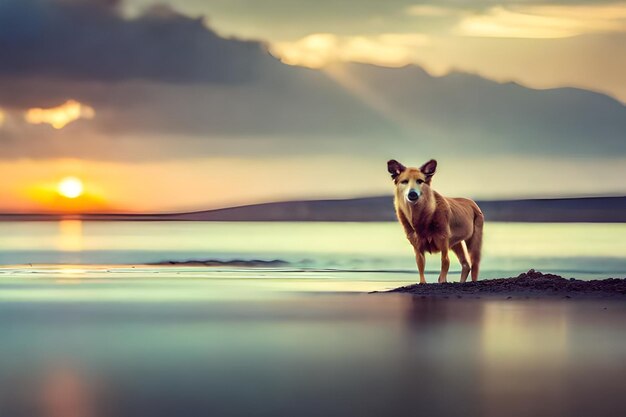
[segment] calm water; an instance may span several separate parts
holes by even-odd
[[[415,280],[413,256],[396,224],[75,223],[0,223],[0,412],[2,417],[273,416],[613,416],[626,414],[622,393],[626,372],[626,303],[615,301],[468,299],[424,299],[401,295],[371,295],[363,291],[386,289]],[[525,269],[534,268],[579,277],[626,276],[626,225],[553,225],[489,224],[486,232],[484,276],[515,275]],[[289,263],[278,268],[145,267],[148,262],[189,259],[280,259]],[[436,278],[437,259],[430,260],[431,280]]]
[[[44,222],[0,223],[0,265],[33,264],[63,264],[102,265],[141,264],[165,261],[204,260],[282,260],[290,263],[283,269],[298,270],[385,271],[395,273],[416,272],[414,257],[399,225],[392,223],[221,223],[199,222],[94,222],[64,221],[60,222]],[[584,278],[612,276],[626,272],[626,224],[545,224],[494,223],[486,225],[482,268],[483,278],[515,274],[532,268]],[[436,254],[427,260],[427,268],[433,275],[438,272],[439,260]],[[450,268],[458,273],[459,265],[453,260]]]

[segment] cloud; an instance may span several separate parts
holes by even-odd
[[[416,47],[410,62],[423,66],[433,73],[442,74],[454,70],[474,72],[499,80],[514,80],[530,87],[550,87],[575,86],[611,94],[626,103],[626,86],[622,75],[626,70],[623,48],[626,31],[619,29],[625,1],[561,0],[554,1],[542,0],[474,0],[470,2],[455,0],[420,1],[414,0],[318,0],[240,0],[234,1],[212,0],[125,0],[121,8],[134,10],[134,15],[156,1],[165,1],[191,16],[210,15],[211,26],[219,33],[263,39],[272,44],[293,44],[312,34],[331,34],[341,39],[362,38],[372,42],[379,35],[387,33],[405,34],[418,33],[430,38],[429,47]],[[401,65],[406,55],[395,61],[377,59],[385,50],[372,48],[368,54],[359,54],[358,61],[393,66]],[[504,10],[502,17],[493,11]],[[400,47],[384,45],[391,50]]]
[[[89,103],[98,115],[87,123],[71,123],[59,130],[27,123],[22,117],[23,111],[18,108],[9,111],[10,129],[0,129],[0,158],[20,158],[71,157],[75,158],[141,160],[197,157],[201,155],[291,155],[309,152],[349,152],[355,138],[371,141],[375,138],[399,137],[396,127],[355,98],[347,94],[324,74],[301,68],[284,66],[284,72],[267,74],[262,82],[235,86],[208,84],[200,85],[156,84],[138,80],[114,83],[105,86],[41,80],[20,88],[29,88],[29,101],[37,102],[37,92],[41,91],[45,97],[62,97],[69,92],[81,103]]]
[[[550,88],[568,86],[583,88],[611,95],[626,103],[626,86],[623,75],[626,70],[626,33],[613,32],[609,33],[594,33],[545,39],[522,37],[470,36],[460,35],[393,33],[378,35],[341,36],[334,34],[315,34],[298,40],[276,42],[271,45],[272,53],[288,64],[320,68],[334,62],[354,62],[369,63],[390,67],[398,67],[409,64],[420,65],[433,74],[444,75],[452,71],[465,71],[503,82],[513,81],[535,88]],[[519,35],[530,36],[511,26],[502,30],[516,31]],[[534,31],[534,35],[547,36],[551,33]]]
[[[235,82],[214,77],[199,79],[187,76],[176,82],[157,69],[139,74],[132,60],[128,74],[119,75],[125,68],[119,56],[109,56],[98,70],[91,61],[72,68],[97,53],[76,50],[76,41],[55,44],[55,52],[41,60],[51,64],[32,68],[23,60],[21,72],[0,74],[0,105],[8,115],[0,133],[1,159],[69,157],[87,159],[144,161],[162,159],[232,156],[356,155],[366,157],[385,155],[392,149],[406,149],[426,155],[504,155],[512,152],[527,155],[591,155],[601,157],[624,154],[625,107],[607,97],[585,91],[567,90],[536,91],[513,84],[500,84],[467,73],[455,72],[436,78],[418,67],[386,68],[349,63],[364,60],[397,67],[422,59],[434,53],[447,53],[446,60],[465,59],[485,65],[485,55],[467,47],[473,41],[496,41],[492,38],[457,37],[442,44],[440,39],[420,34],[388,33],[372,36],[345,36],[321,33],[300,41],[282,43],[281,58],[292,63],[309,60],[310,67],[340,61],[321,70],[284,65],[264,52],[260,61],[256,48],[241,55],[222,55],[217,51],[200,47],[196,62],[218,62],[218,68],[239,67],[242,62],[252,63],[248,70],[255,76]],[[70,11],[93,23],[105,18],[112,31],[102,38],[104,55],[114,50],[126,53],[120,39],[135,39],[119,33],[139,31],[150,49],[159,35],[169,39],[168,31],[144,32],[143,18],[126,20],[107,4],[77,2],[55,3],[54,19],[40,1],[28,0],[29,5],[40,4],[44,17],[38,20],[31,11],[15,21],[28,33],[43,19],[43,32],[54,33],[64,30],[45,26],[64,22]],[[70,99],[90,105],[98,115],[87,123],[68,123],[62,130],[28,123],[21,116],[30,108],[52,108]],[[191,24],[196,35],[184,41],[204,46],[207,33],[220,45],[233,44],[239,52],[239,41],[222,38],[193,19],[181,17],[166,9],[153,9],[145,19],[172,24],[174,33]],[[524,60],[514,61],[522,47],[510,51],[499,43],[489,67],[515,62],[516,67],[525,68]],[[156,49],[151,58],[154,63],[172,59],[172,46],[165,41],[162,58]],[[96,30],[81,28],[75,38],[84,33],[89,45]],[[579,59],[581,40],[577,40],[571,54]],[[534,66],[539,68],[551,59],[543,56]],[[580,71],[595,63],[569,66]],[[561,73],[547,65],[546,73]],[[585,50],[601,51],[591,44]],[[29,60],[40,59],[28,51]],[[111,79],[111,71],[120,72]]]
[[[459,14],[460,10],[454,8],[434,5],[422,4],[418,4],[416,5],[412,5],[406,8],[406,13],[411,16],[426,17],[434,17],[453,16]]]
[[[3,126],[6,116],[5,112],[0,108],[0,129]]]
[[[412,62],[416,49],[429,44],[430,40],[428,36],[415,33],[387,33],[375,36],[352,36],[342,37],[328,33],[317,33],[293,42],[276,42],[271,45],[270,51],[284,63],[291,65],[298,65],[313,68],[321,68],[334,62],[364,62],[387,66],[403,66]]]
[[[80,119],[92,119],[95,115],[94,109],[88,105],[82,104],[74,100],[69,100],[61,105],[51,108],[32,108],[28,109],[24,116],[26,121],[31,124],[48,124],[56,129],[60,129],[73,121]]]
[[[227,86],[205,85],[200,86],[156,85],[142,81],[116,83],[97,93],[85,92],[77,100],[89,103],[99,112],[89,123],[71,123],[60,130],[13,121],[0,131],[1,159],[66,157],[86,159],[147,161],[208,156],[271,156],[289,158],[300,155],[345,155],[386,158],[401,149],[412,154],[445,157],[479,155],[489,156],[515,154],[531,157],[539,155],[603,157],[626,154],[623,133],[626,129],[626,107],[608,97],[582,90],[564,89],[537,91],[513,84],[500,84],[468,74],[457,73],[435,78],[417,67],[387,68],[355,64],[344,64],[321,71],[285,66],[281,74],[273,73],[254,85]],[[68,87],[59,85],[60,92]]]
[[[222,38],[206,27],[201,19],[190,19],[165,6],[151,8],[144,14],[132,20],[123,19],[115,6],[117,2],[104,1],[20,0],[5,0],[0,3],[0,76],[43,76],[70,79],[113,81],[140,79],[172,83],[239,83],[254,79],[259,69],[274,62],[261,43]]]
[[[511,38],[559,38],[570,37],[590,33],[626,32],[626,2],[615,4],[589,5],[550,5],[516,6],[508,7],[500,6],[492,7],[484,13],[467,15],[460,21],[456,30],[460,35]]]

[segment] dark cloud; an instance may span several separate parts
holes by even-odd
[[[57,131],[47,126],[20,125],[18,112],[9,114],[5,128],[0,130],[1,156],[5,158],[30,157],[76,157],[92,159],[122,159],[144,160],[224,155],[239,156],[311,155],[318,154],[369,156],[392,153],[466,157],[479,155],[490,156],[612,157],[625,155],[626,107],[607,96],[578,89],[533,90],[516,84],[502,84],[459,72],[445,77],[432,77],[415,67],[393,69],[354,64],[345,66],[351,83],[362,86],[361,93],[335,82],[319,71],[289,67],[275,79],[267,75],[255,84],[189,86],[133,81],[102,86],[98,84],[55,84],[59,92],[70,91],[97,110],[94,120],[78,120]],[[51,92],[51,88],[34,84],[31,88]]]
[[[19,95],[20,90],[29,92],[15,107],[9,109],[7,119],[12,121],[12,129],[0,128],[1,157],[27,157],[59,156],[111,159],[113,154],[122,159],[139,159],[189,157],[208,155],[245,155],[351,152],[362,143],[383,139],[406,140],[409,136],[390,121],[344,90],[318,71],[287,67],[288,71],[274,80],[269,74],[260,82],[242,85],[180,85],[147,83],[143,80],[108,84],[55,82],[40,80],[13,80],[9,90],[12,95]],[[22,120],[23,107],[45,100],[49,107],[59,105],[69,97],[94,107],[96,114],[92,120],[78,120],[57,131],[47,126],[30,126]],[[0,108],[4,102],[0,93]]]
[[[260,43],[222,38],[206,28],[201,20],[188,18],[164,6],[154,7],[139,18],[128,20],[120,16],[116,1],[44,0],[3,0],[0,4],[0,76],[44,76],[61,78],[111,81],[142,79],[160,82],[184,83],[197,82],[236,83],[255,79],[259,68],[277,64]]]

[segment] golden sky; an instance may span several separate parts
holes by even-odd
[[[7,178],[10,174],[13,181],[0,183],[0,210],[7,212],[57,211],[68,212],[84,211],[97,212],[125,211],[140,212],[168,212],[222,207],[266,201],[277,201],[295,199],[339,198],[391,194],[391,184],[385,169],[385,161],[342,158],[301,157],[285,161],[281,159],[203,159],[135,164],[69,160],[0,162],[0,176]],[[447,159],[441,163],[433,185],[436,189],[449,196],[468,196],[487,199],[565,195],[592,195],[613,194],[617,188],[623,190],[623,174],[626,158],[603,161],[584,159],[554,161],[539,158],[530,162],[523,158],[509,157],[495,161],[491,159]],[[76,176],[84,182],[85,195],[71,201],[58,195],[58,183],[68,176]],[[581,175],[581,166],[590,172],[603,172],[602,176],[612,180],[600,182],[592,175]],[[409,158],[400,161],[417,166],[425,161]],[[472,166],[471,175],[467,174],[467,165]],[[521,175],[509,175],[518,171]]]

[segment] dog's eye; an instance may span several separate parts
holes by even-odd
[[[424,181],[420,179],[416,180],[417,184],[422,184]]]
[[[401,184],[408,184],[409,181],[408,180],[405,180],[401,181]]]

